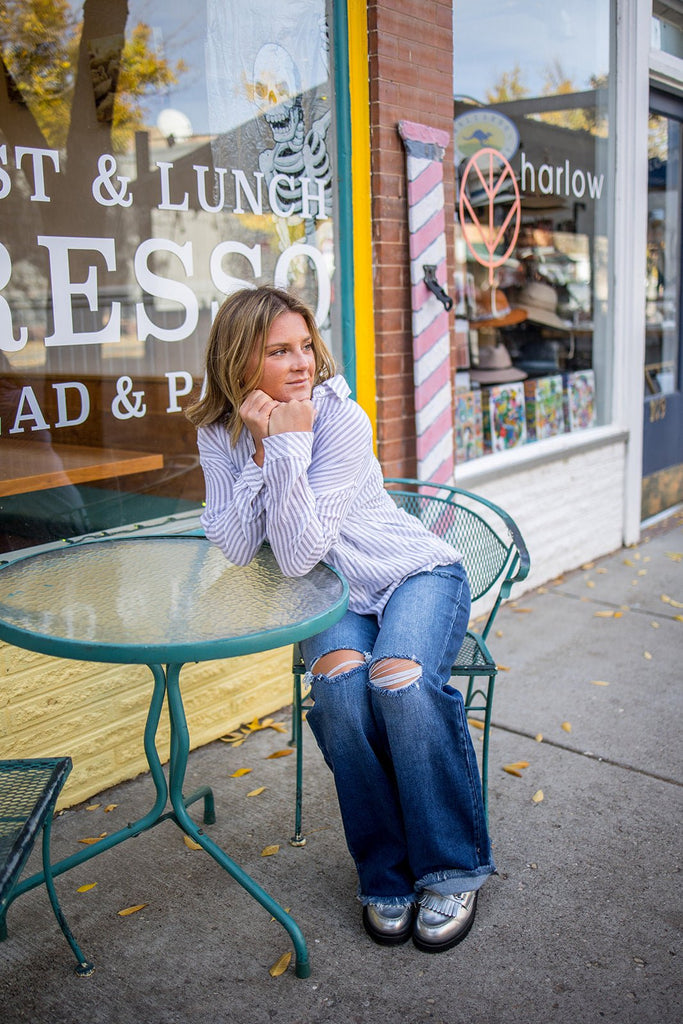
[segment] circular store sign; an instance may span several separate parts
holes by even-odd
[[[469,159],[480,150],[485,148],[495,150],[508,160],[515,154],[519,145],[519,133],[515,124],[506,116],[494,110],[478,108],[460,115],[454,119],[454,149],[456,164]]]

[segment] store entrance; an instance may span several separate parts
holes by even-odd
[[[683,500],[683,470],[682,329],[681,302],[683,291],[681,267],[683,252],[683,99],[652,89],[650,95],[646,311],[646,341],[644,375],[644,397],[642,519],[647,518]]]

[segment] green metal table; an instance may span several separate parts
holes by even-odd
[[[195,801],[204,799],[204,824],[215,822],[213,794],[207,786],[185,797],[183,788],[189,750],[189,735],[179,678],[184,663],[228,658],[281,647],[315,634],[341,618],[348,604],[348,585],[336,571],[321,563],[302,578],[284,578],[266,544],[248,566],[234,566],[204,537],[175,535],[100,540],[46,550],[13,561],[0,568],[0,639],[23,648],[53,656],[104,663],[144,664],[150,667],[154,682],[144,733],[144,748],[157,795],[150,811],[137,821],[53,865],[55,876],[169,818],[197,842],[287,930],[295,947],[297,977],[308,977],[310,970],[304,934],[290,915],[271,897],[194,822],[186,808]],[[167,783],[155,742],[165,695],[168,702],[170,725],[170,757]],[[13,898],[45,881],[41,871],[19,883]]]

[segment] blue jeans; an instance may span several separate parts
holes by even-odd
[[[494,870],[483,805],[478,767],[468,728],[462,695],[450,683],[450,669],[461,644],[469,619],[470,593],[464,566],[455,563],[409,577],[395,590],[386,605],[380,626],[375,617],[349,611],[337,624],[300,644],[311,682],[314,705],[306,716],[325,760],[333,772],[347,843],[358,870],[360,899],[365,903],[408,904],[426,887],[444,894],[478,889]],[[408,659],[421,667],[421,678],[400,688],[384,689],[369,678],[374,664],[391,658]],[[336,650],[354,650],[364,655],[365,663],[332,677],[315,673],[315,661]]]

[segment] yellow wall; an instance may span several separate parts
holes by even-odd
[[[142,742],[153,678],[147,666],[107,665],[55,659],[0,643],[0,758],[10,758],[71,755],[73,767],[57,806],[64,808],[79,803],[115,784],[148,770]],[[182,671],[181,680],[192,748],[210,742],[247,722],[273,712],[292,702],[291,646],[271,652],[228,660],[187,665]],[[159,733],[159,752],[163,763],[168,759],[168,717],[164,708]]]

